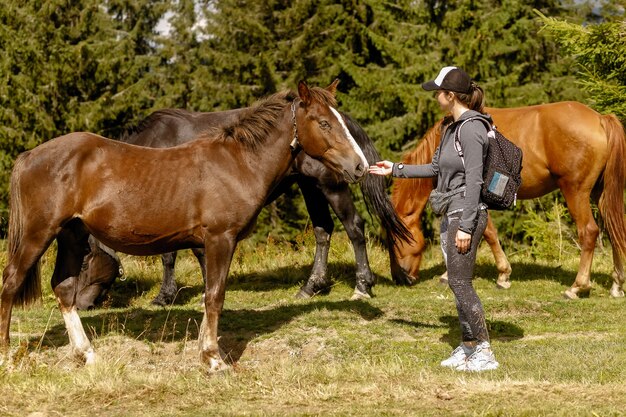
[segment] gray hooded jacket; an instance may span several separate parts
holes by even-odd
[[[459,136],[459,140],[464,157],[464,164],[454,146],[454,136],[462,121],[472,117],[481,117],[492,123],[491,116],[472,110],[463,113],[459,119],[451,124],[445,131],[439,146],[436,150],[431,163],[422,165],[413,165],[393,164],[392,176],[400,178],[420,178],[437,177],[437,190],[441,192],[447,192],[466,185],[466,192],[453,195],[448,211],[462,211],[459,229],[472,234],[478,210],[481,206],[480,193],[483,182],[483,162],[488,146],[487,127],[480,121],[476,120],[470,121],[464,124]]]

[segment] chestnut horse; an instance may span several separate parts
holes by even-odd
[[[356,283],[352,299],[369,298],[375,281],[367,256],[364,226],[365,222],[359,215],[354,203],[349,185],[343,178],[330,170],[323,164],[304,153],[298,153],[290,173],[277,187],[265,203],[269,204],[285,192],[296,182],[302,192],[311,220],[316,242],[316,247],[312,270],[308,279],[296,294],[300,298],[307,298],[330,288],[331,283],[327,273],[328,256],[334,223],[329,210],[330,206],[344,226],[354,250],[356,265]],[[247,110],[240,109],[217,112],[191,112],[180,109],[164,109],[152,113],[135,127],[129,129],[121,136],[120,141],[136,145],[157,148],[172,147],[189,141],[205,130],[233,123]],[[107,290],[121,273],[121,264],[115,253],[92,241],[92,249],[85,260],[85,265],[76,283],[66,279],[67,285],[76,285],[76,307],[83,309],[93,306],[97,297]],[[368,208],[378,218],[388,235],[395,239],[409,241],[411,236],[396,214],[386,190],[386,181],[380,176],[368,175],[359,184]],[[177,289],[174,273],[176,251],[162,255],[163,277],[159,293],[152,302],[158,305],[168,305],[174,301]],[[369,137],[357,122],[347,115],[340,112],[350,132],[370,163],[381,159]],[[204,251],[194,247],[193,252],[199,262],[204,278]]]
[[[235,124],[208,132],[196,140],[176,147],[160,149],[141,147],[107,139],[91,133],[74,133],[51,140],[16,158],[11,180],[8,264],[4,270],[2,291],[0,295],[0,349],[8,351],[11,313],[14,303],[28,304],[41,295],[39,260],[53,240],[57,238],[58,252],[51,284],[59,303],[73,351],[88,363],[95,362],[95,353],[82,326],[73,301],[73,292],[58,284],[79,273],[89,234],[114,250],[136,255],[154,255],[186,248],[203,247],[206,257],[205,310],[199,334],[200,358],[211,372],[227,368],[219,349],[217,337],[218,321],[224,302],[226,279],[237,242],[246,236],[272,190],[286,175],[300,149],[322,162],[349,182],[359,181],[367,172],[367,161],[335,108],[335,82],[326,89],[312,88],[300,81],[297,95],[290,92],[273,95],[254,106]]]
[[[591,198],[598,206],[612,245],[614,267],[611,297],[623,297],[624,272],[622,259],[626,254],[626,231],[623,196],[626,166],[625,137],[623,126],[615,115],[601,115],[579,102],[561,102],[549,104],[507,109],[487,108],[486,112],[492,115],[496,127],[523,150],[522,184],[517,196],[521,199],[530,199],[542,196],[558,188],[563,193],[570,213],[576,224],[581,250],[579,269],[574,284],[563,294],[568,298],[576,298],[591,291],[590,274],[594,249],[599,230],[593,218],[590,202]],[[421,258],[425,245],[420,226],[420,218],[433,186],[432,179],[395,180],[391,199],[399,215],[412,232],[416,243],[400,243],[395,251],[391,250],[393,279],[398,283],[411,284],[418,280]],[[442,120],[428,131],[415,150],[405,155],[402,161],[408,164],[430,163],[434,152],[439,143]],[[509,288],[511,267],[500,245],[495,228],[490,218],[484,235],[493,252],[499,274],[497,282],[500,287]]]

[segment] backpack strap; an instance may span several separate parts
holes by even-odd
[[[464,167],[465,167],[464,160],[464,155],[461,146],[459,136],[460,138],[460,132],[462,128],[465,123],[474,120],[478,120],[482,122],[487,128],[487,134],[489,139],[495,137],[494,126],[490,122],[483,118],[478,116],[474,116],[476,117],[471,117],[462,121],[461,123],[455,131],[454,138],[454,145],[455,149],[460,157]]]

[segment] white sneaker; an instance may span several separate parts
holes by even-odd
[[[452,353],[450,357],[441,362],[440,365],[444,367],[456,368],[461,365],[465,364],[467,357],[471,355],[475,349],[465,346],[462,342]]]
[[[477,345],[475,351],[470,355],[469,355],[464,363],[456,367],[456,369],[462,371],[477,372],[498,369],[499,364],[496,360],[488,342],[482,342]]]

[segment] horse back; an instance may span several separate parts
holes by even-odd
[[[203,155],[212,154],[223,166],[237,155],[227,145],[217,146],[210,141],[199,140],[168,149],[147,148],[124,143],[86,132],[75,132],[51,140],[25,153],[18,172],[13,174],[19,176],[22,189],[40,189],[40,195],[53,195],[59,208],[67,206],[63,211],[79,214],[106,200],[113,201],[127,195],[140,196],[167,193],[174,199],[196,191],[194,185],[201,183],[196,179],[210,176],[209,167],[203,160]],[[133,199],[137,205],[134,209],[141,210],[147,198]],[[30,192],[31,197],[38,194]],[[231,166],[237,161],[230,161]]]
[[[559,187],[559,181],[577,181],[584,187],[591,189],[604,167],[608,157],[607,138],[602,126],[600,114],[579,102],[559,102],[518,108],[485,108],[486,112],[492,115],[496,127],[505,136],[521,148],[523,152],[522,186],[519,191],[520,198],[534,198],[545,194]]]
[[[250,206],[261,206],[266,194],[258,183],[264,181],[258,173],[244,170],[240,161],[244,156],[240,147],[235,147],[209,139],[199,139],[173,148],[159,149],[131,145],[86,132],[75,132],[46,142],[21,156],[14,170],[16,192],[21,194],[22,202],[35,229],[67,224],[72,219],[79,218],[89,232],[106,245],[116,250],[137,255],[160,253],[201,244],[202,227],[215,232],[224,230],[223,219],[227,219],[227,226],[235,229],[245,227],[251,215]],[[146,240],[153,242],[146,246]],[[134,227],[129,231],[128,224]]]
[[[238,119],[239,115],[244,109],[239,109],[217,112],[192,112],[182,109],[163,109],[152,113],[136,127],[129,129],[119,140],[123,142],[140,146],[156,148],[163,148],[176,146],[190,141],[199,136],[208,129],[212,129],[234,124]]]

